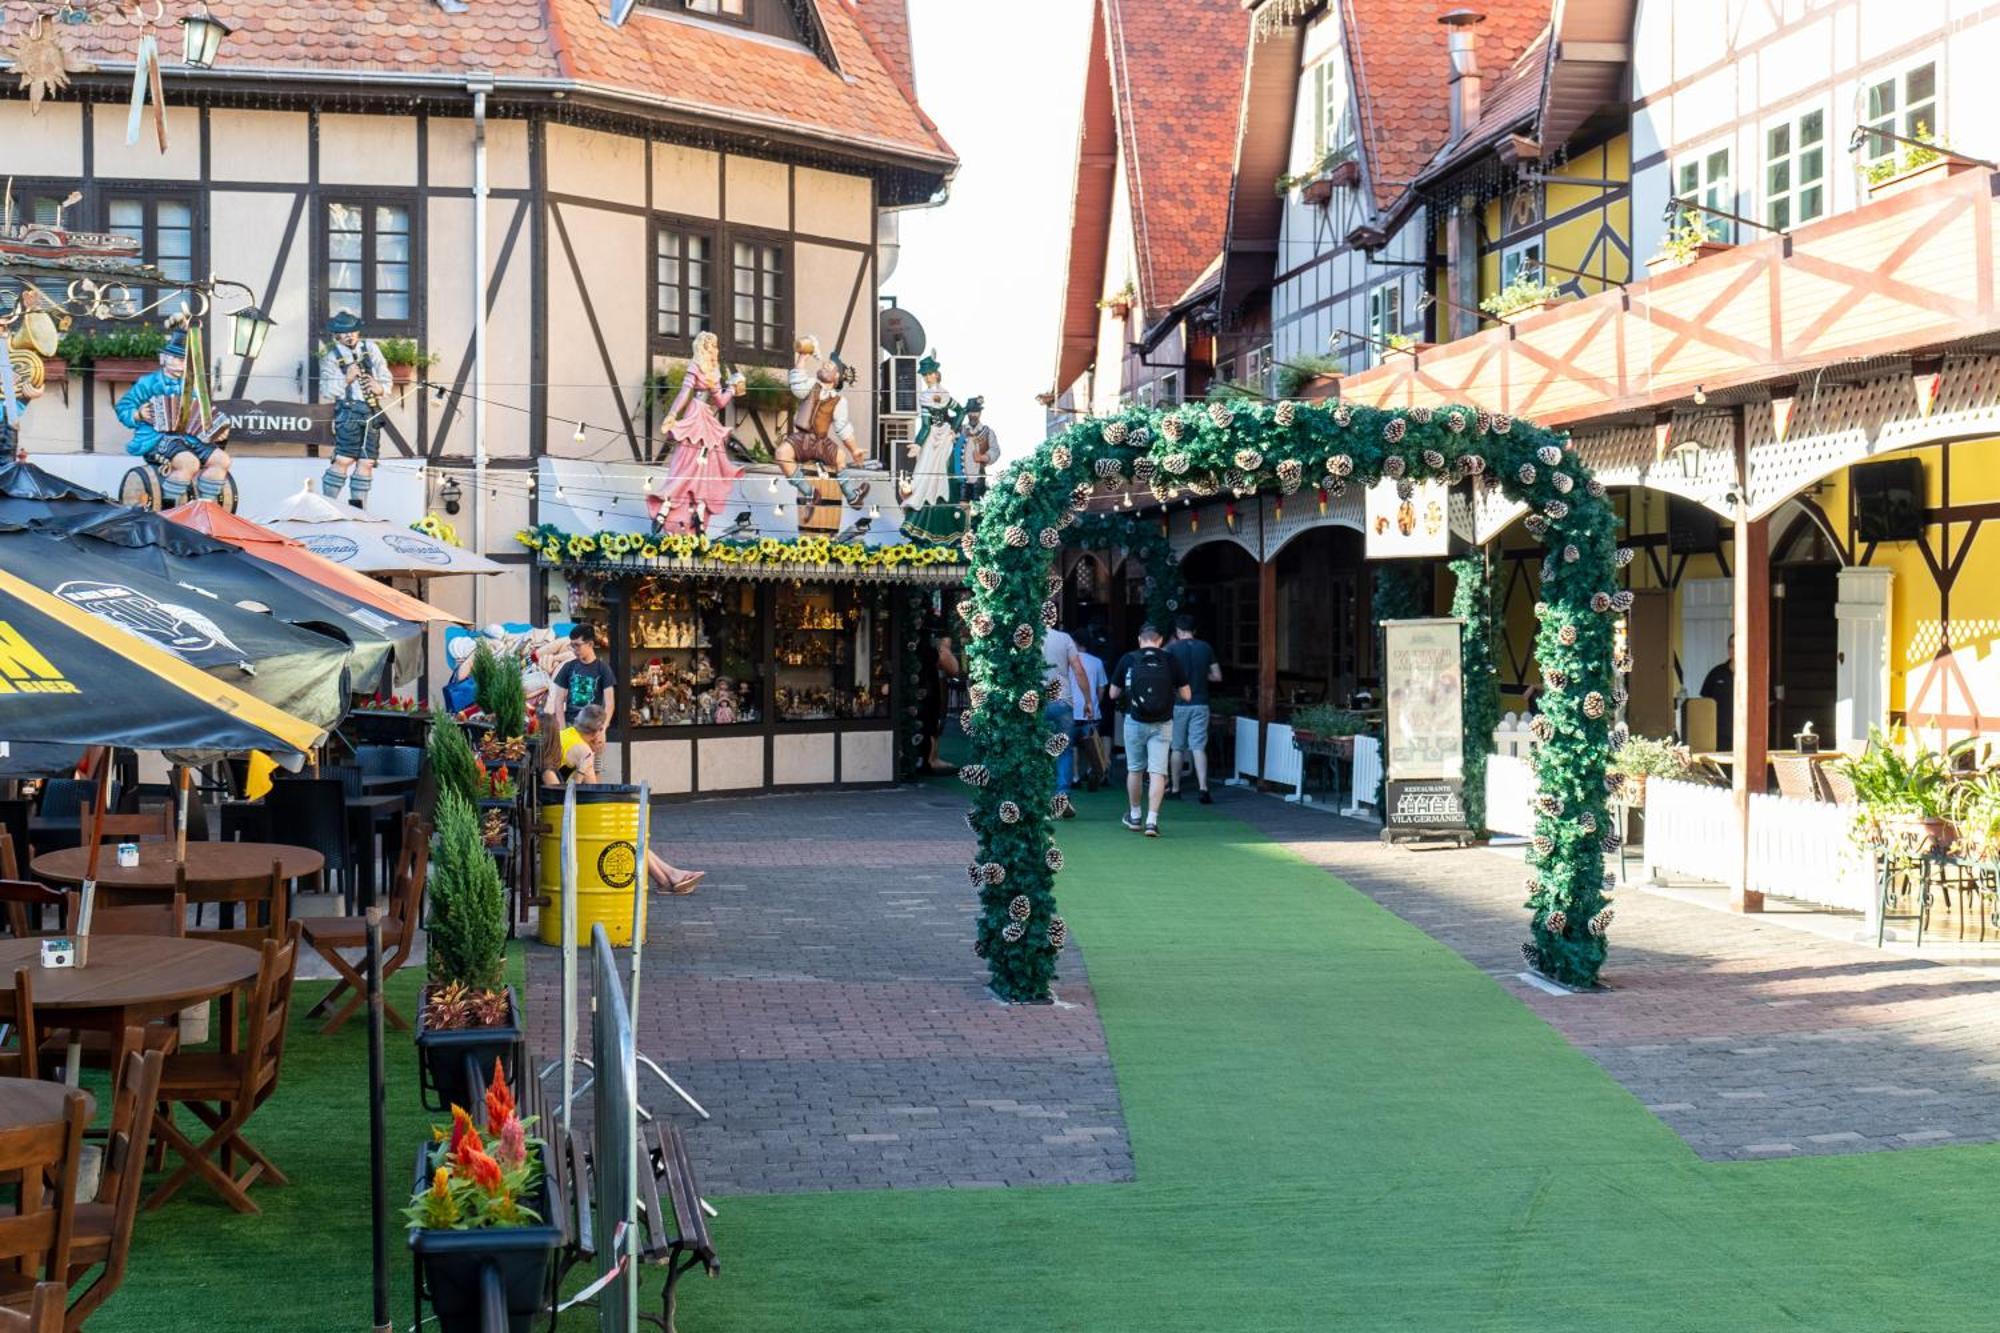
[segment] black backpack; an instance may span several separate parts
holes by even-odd
[[[1139,650],[1132,659],[1121,686],[1130,715],[1143,722],[1158,722],[1171,719],[1176,692],[1173,681],[1172,658],[1161,648],[1145,648]]]

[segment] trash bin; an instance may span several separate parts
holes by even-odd
[[[637,848],[640,790],[636,785],[578,785],[575,794],[577,881],[576,931],[580,943],[588,942],[593,924],[602,924],[612,945],[629,946],[632,940],[634,884],[644,868]],[[562,849],[563,789],[543,787],[541,794],[540,849],[538,887],[549,903],[541,909],[539,937],[545,945],[562,943]]]

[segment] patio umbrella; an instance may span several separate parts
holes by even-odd
[[[113,627],[144,640],[219,681],[225,682],[320,728],[335,725],[346,711],[347,646],[333,639],[243,607],[192,584],[160,578],[92,554],[112,547],[57,534],[19,530],[0,533],[0,568]]]
[[[233,545],[261,561],[283,569],[298,580],[339,591],[399,619],[420,623],[433,622],[464,623],[463,618],[379,583],[365,575],[325,559],[279,533],[238,516],[208,501],[195,501],[166,512],[166,519]]]
[[[78,549],[102,559],[170,581],[201,594],[255,610],[337,642],[346,649],[352,688],[365,694],[414,677],[422,666],[421,625],[389,614],[344,593],[316,584],[301,585],[285,577],[282,570],[251,557],[246,551],[142,509],[115,507],[71,527],[66,535]]]
[[[70,747],[112,746],[182,753],[243,753],[261,749],[276,758],[299,761],[322,740],[326,729],[295,717],[135,635],[115,627],[6,570],[0,568],[0,740]]]
[[[309,488],[291,497],[278,511],[262,520],[272,531],[301,542],[309,550],[344,567],[366,574],[429,577],[463,574],[495,575],[504,572],[506,567],[477,554],[351,507],[340,507]]]
[[[51,473],[29,462],[16,460],[0,464],[0,523],[28,526],[56,525],[98,514],[116,505],[110,498]]]

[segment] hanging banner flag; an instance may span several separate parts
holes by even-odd
[[[150,31],[141,37],[136,51],[132,87],[129,104],[126,143],[134,147],[139,141],[146,103],[149,95],[152,102],[154,123],[159,150],[163,155],[167,150],[168,144],[157,38]]]

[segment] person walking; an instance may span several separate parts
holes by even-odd
[[[1042,650],[1045,661],[1043,716],[1052,731],[1073,738],[1076,708],[1073,702],[1087,692],[1079,650],[1073,637],[1058,626],[1045,631]],[[1067,793],[1072,787],[1075,761],[1074,746],[1069,746],[1057,758],[1057,794]],[[1074,818],[1074,810],[1066,808],[1063,818]]]
[[[1108,768],[1100,736],[1107,677],[1104,662],[1094,649],[1099,646],[1095,639],[1090,639],[1078,647],[1083,676],[1083,690],[1075,705],[1074,747],[1078,752],[1086,789],[1095,793],[1105,782]]]
[[[1139,630],[1137,649],[1121,657],[1112,674],[1109,689],[1111,697],[1121,702],[1125,713],[1123,740],[1126,754],[1128,809],[1123,826],[1151,837],[1159,837],[1159,814],[1166,788],[1175,704],[1190,699],[1190,687],[1177,660],[1163,648],[1161,632],[1149,623]],[[1142,794],[1147,802],[1142,824]]]
[[[1207,744],[1210,719],[1210,686],[1223,678],[1212,647],[1195,635],[1195,619],[1186,613],[1176,616],[1174,638],[1166,650],[1176,661],[1189,688],[1188,702],[1175,704],[1172,720],[1171,795],[1179,799],[1185,757],[1191,754],[1201,804],[1213,804],[1209,788]]]

